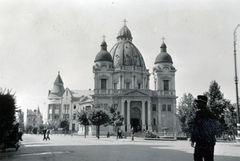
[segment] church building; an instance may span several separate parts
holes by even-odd
[[[72,91],[68,89],[64,89],[60,73],[55,81],[52,91],[49,91],[48,119],[60,119],[66,117],[66,108],[68,111],[71,106],[68,118],[71,118],[71,122],[70,129],[76,126],[77,122],[74,122],[74,111],[84,109],[93,109],[92,104],[97,104],[103,109],[113,105],[118,108],[118,109],[124,117],[124,125],[121,127],[124,132],[130,133],[132,127],[139,131],[146,130],[159,132],[163,132],[167,131],[172,132],[177,132],[176,107],[176,103],[175,74],[176,70],[171,57],[167,52],[167,47],[164,41],[162,43],[160,47],[160,53],[156,54],[155,63],[151,65],[154,67],[152,73],[154,79],[150,80],[150,73],[146,66],[143,56],[136,46],[133,43],[133,38],[131,33],[124,20],[124,25],[118,33],[116,43],[108,53],[106,40],[103,38],[100,51],[96,54],[93,67],[94,79],[94,91]],[[101,127],[101,134],[114,131],[113,127],[109,126],[110,127]],[[154,81],[154,90],[149,89],[149,82]],[[89,134],[95,134],[95,129],[93,126],[90,130]],[[59,109],[55,113],[54,108]],[[81,126],[77,130],[81,131]]]
[[[155,89],[150,91],[149,87],[150,75],[149,71],[146,67],[144,59],[141,53],[136,46],[132,43],[133,38],[131,32],[127,26],[125,21],[117,36],[117,41],[110,51],[107,50],[107,44],[105,40],[101,43],[101,49],[95,57],[93,69],[94,77],[94,92],[93,96],[94,104],[99,104],[104,108],[113,105],[118,107],[125,119],[122,128],[123,132],[130,132],[132,127],[139,130],[146,130],[160,132],[167,130],[175,133],[177,128],[176,121],[176,102],[175,77],[176,70],[171,57],[167,52],[167,45],[163,42],[160,48],[160,53],[156,55],[153,71]]]

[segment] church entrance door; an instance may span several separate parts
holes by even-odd
[[[141,112],[139,108],[138,107],[134,107],[132,108],[131,109],[131,125],[134,129],[135,132],[141,131]]]

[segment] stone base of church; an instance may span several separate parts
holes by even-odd
[[[146,131],[146,125],[142,125],[142,131]]]
[[[148,125],[148,131],[152,132],[152,125]]]

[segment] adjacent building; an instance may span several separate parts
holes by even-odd
[[[89,89],[90,90],[71,90],[68,88],[64,89],[64,84],[61,77],[59,72],[55,81],[54,82],[52,90],[49,90],[48,97],[48,115],[47,119],[51,121],[55,121],[68,120],[69,122],[69,129],[73,131],[79,131],[78,123],[77,121],[76,114],[76,110],[79,111],[82,109],[87,108],[91,108],[92,101],[92,97],[91,96],[93,93],[93,91]]]
[[[39,106],[38,109],[31,110],[27,109],[27,115],[26,124],[26,128],[27,132],[33,132],[31,131],[35,128],[39,128],[40,125],[43,125],[43,117],[39,109]]]

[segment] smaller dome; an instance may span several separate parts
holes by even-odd
[[[108,51],[107,50],[107,44],[104,40],[101,44],[101,51],[99,52],[98,53],[95,58],[95,61],[94,62],[104,61],[108,61],[113,62],[112,57]]]
[[[171,56],[167,53],[166,49],[167,47],[165,43],[163,41],[163,43],[160,48],[161,48],[161,50],[160,55],[159,53],[155,60],[155,64],[160,63],[171,63],[172,65],[173,62]]]
[[[117,37],[117,40],[121,40],[124,39],[124,40],[128,40],[132,41],[133,38],[132,37],[131,31],[129,30],[127,26],[123,26],[120,30]]]

